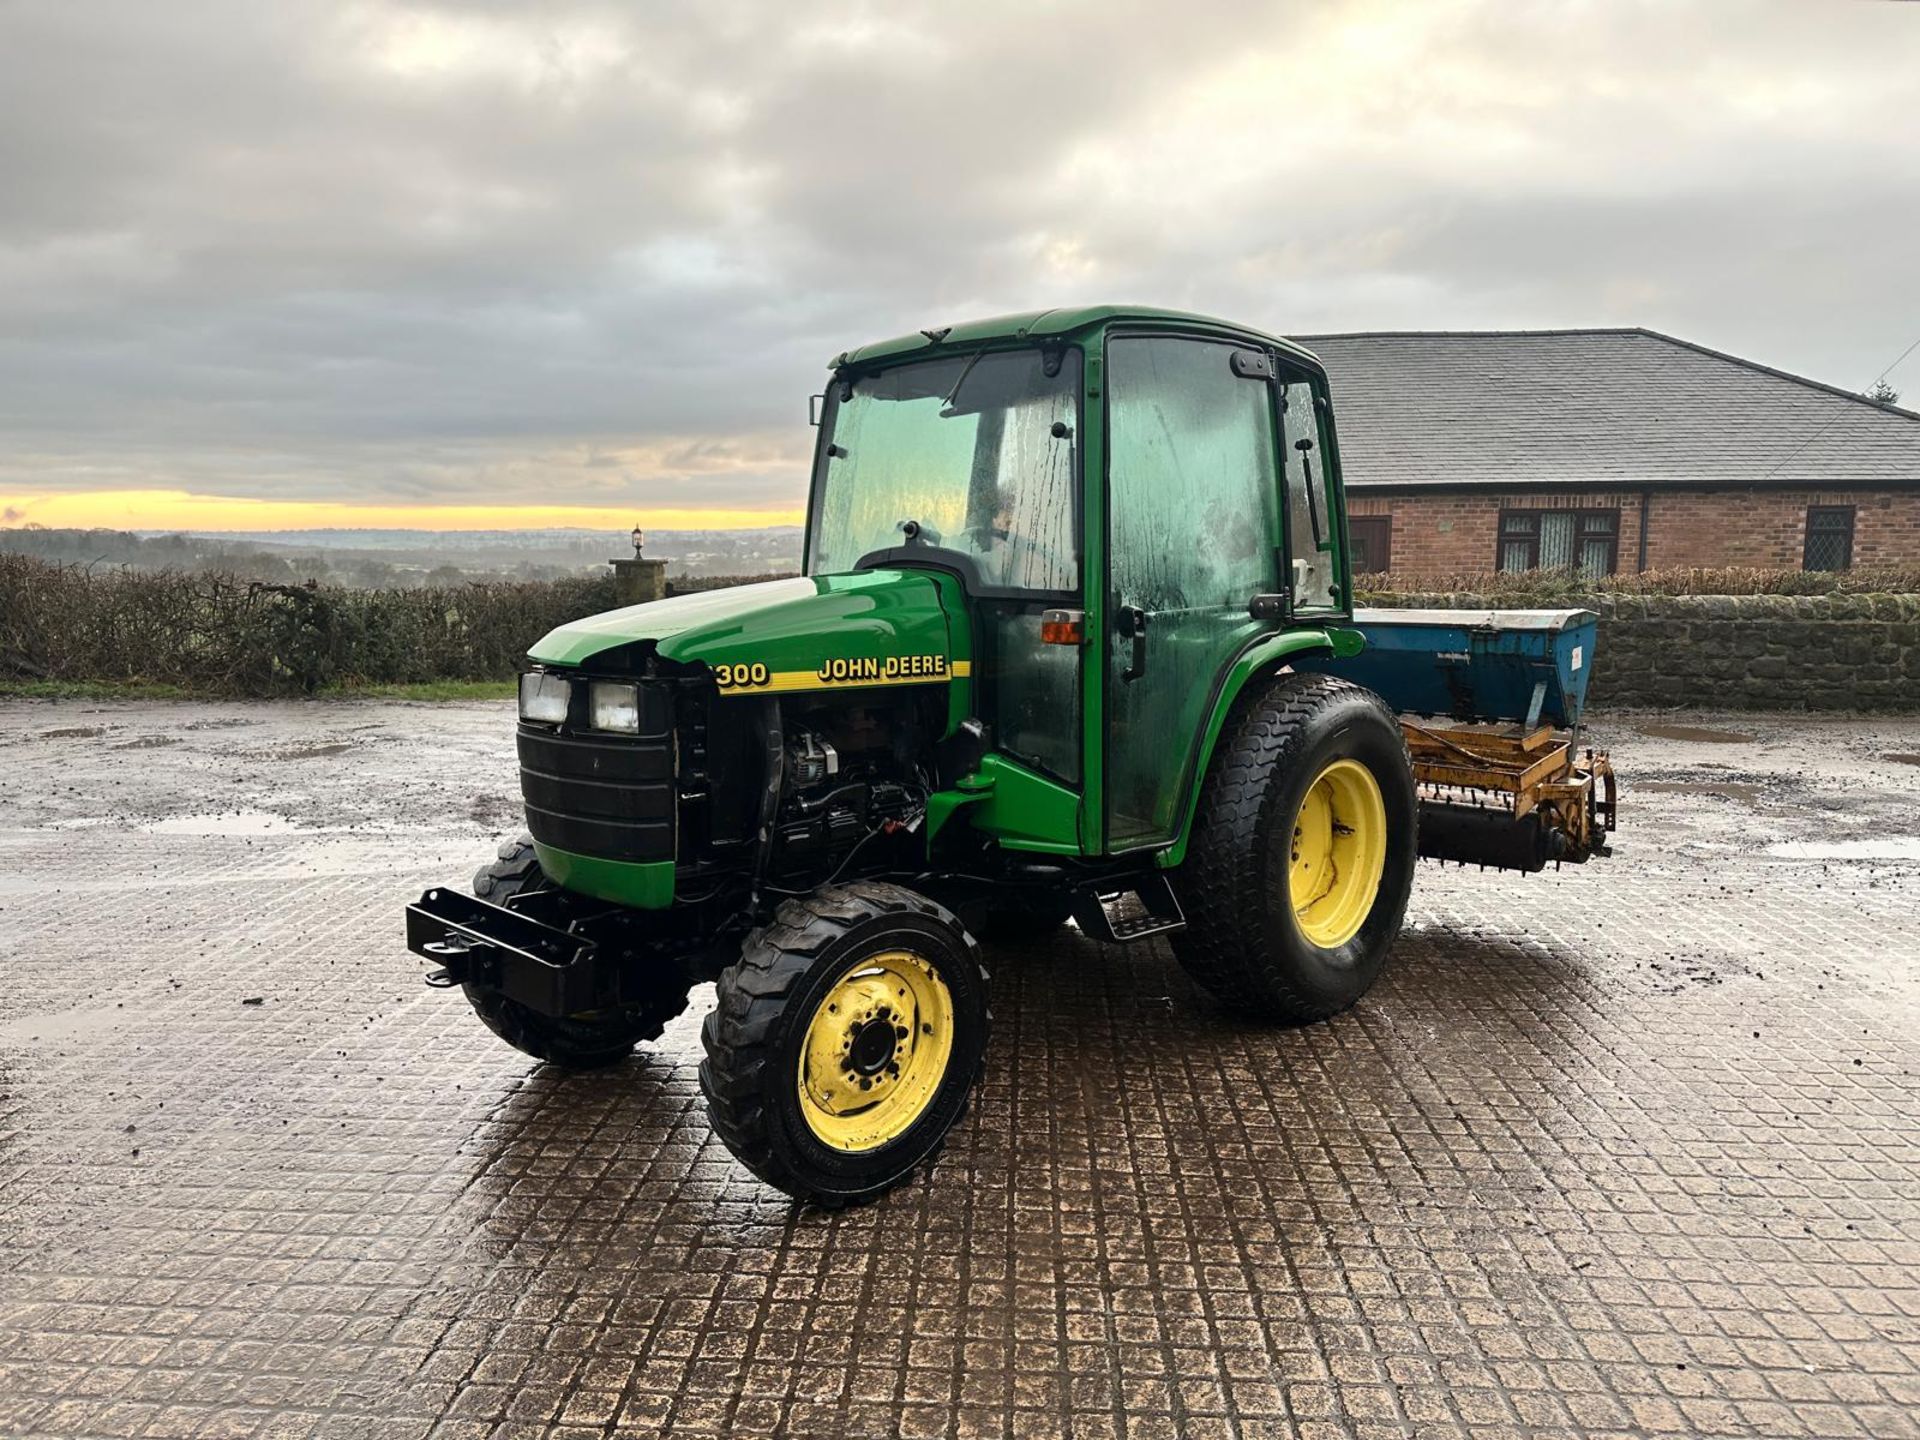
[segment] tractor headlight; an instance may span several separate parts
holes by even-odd
[[[519,714],[522,719],[549,724],[563,724],[569,715],[570,684],[564,677],[544,672],[529,672],[521,676],[519,682]]]
[[[632,734],[639,733],[639,714],[638,691],[636,685],[608,682],[592,682],[589,688],[589,704],[590,724],[594,729]]]

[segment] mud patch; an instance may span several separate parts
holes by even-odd
[[[518,822],[521,813],[518,805],[508,797],[493,795],[476,795],[469,806],[468,816],[474,822],[486,829],[498,829],[502,824]]]
[[[40,732],[39,739],[98,738],[108,733],[105,726],[78,726],[52,729]]]
[[[1636,726],[1637,732],[1645,737],[1695,743],[1726,744],[1746,744],[1755,742],[1756,737],[1747,733],[1700,726],[1655,723]]]
[[[110,747],[114,750],[119,751],[150,749],[176,745],[183,742],[176,736],[146,736],[120,743]]]
[[[1888,762],[1916,766],[1920,766],[1920,752],[1894,752],[1885,754],[1882,758]]]
[[[320,758],[339,755],[351,751],[354,747],[351,742],[332,742],[297,746],[273,752],[273,758],[285,760],[298,760]]]
[[[1731,799],[1755,805],[1801,805],[1811,799],[1808,776],[1794,771],[1766,771],[1703,760],[1693,764],[1642,767],[1633,772],[1622,788],[1629,793],[1671,794],[1693,794]]]
[[[1729,979],[1754,978],[1761,973],[1744,961],[1728,955],[1690,955],[1674,954],[1663,960],[1648,961],[1633,967],[1647,975],[1655,994],[1676,995],[1692,989],[1719,986]]]

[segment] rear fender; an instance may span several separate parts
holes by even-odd
[[[1257,638],[1232,662],[1210,708],[1202,733],[1193,778],[1183,803],[1180,821],[1173,844],[1155,858],[1161,868],[1174,868],[1184,861],[1201,793],[1218,741],[1243,693],[1279,672],[1296,656],[1313,653],[1343,657],[1358,654],[1365,644],[1360,632],[1347,628],[1331,627],[1283,631]]]

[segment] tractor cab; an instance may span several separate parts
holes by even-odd
[[[1114,854],[1175,844],[1181,833],[1209,715],[1234,660],[1257,638],[1298,627],[1330,646],[1324,630],[1351,614],[1337,449],[1324,371],[1309,353],[1276,338],[1173,312],[1106,310],[1038,313],[909,337],[841,355],[820,405],[804,555],[808,575],[880,568],[928,568],[953,576],[968,601],[976,711],[993,748],[1007,761],[1075,794],[1072,832],[1045,837],[1083,852]]]

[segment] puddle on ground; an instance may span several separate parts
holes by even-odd
[[[1756,783],[1704,780],[1700,781],[1636,781],[1630,787],[1633,794],[1660,793],[1689,794],[1722,797],[1756,804],[1763,797],[1764,787]]]
[[[83,738],[97,738],[106,734],[106,728],[102,726],[59,727],[40,732],[39,738],[48,739]]]
[[[1916,766],[1920,766],[1920,753],[1911,753],[1893,752],[1883,755],[1883,759],[1890,762]]]
[[[334,756],[346,753],[354,748],[350,742],[337,742],[295,746],[272,752],[270,758],[293,761]]]
[[[1636,727],[1638,733],[1646,737],[1696,743],[1754,743],[1756,736],[1740,732],[1704,727],[1673,724],[1644,724]]]
[[[300,828],[283,816],[267,812],[242,811],[223,814],[178,816],[150,823],[141,827],[146,833],[190,836],[252,836],[296,833]]]
[[[183,743],[177,736],[146,736],[120,743],[110,747],[117,751],[148,749],[165,747]]]
[[[1831,842],[1781,842],[1768,846],[1767,854],[1785,858],[1825,860],[1906,860],[1920,861],[1920,836],[1885,836],[1876,838]]]
[[[0,1024],[0,1039],[10,1043],[29,1041],[45,1042],[72,1039],[105,1032],[128,1019],[128,1013],[120,1006],[74,1010],[48,1016],[25,1016]]]

